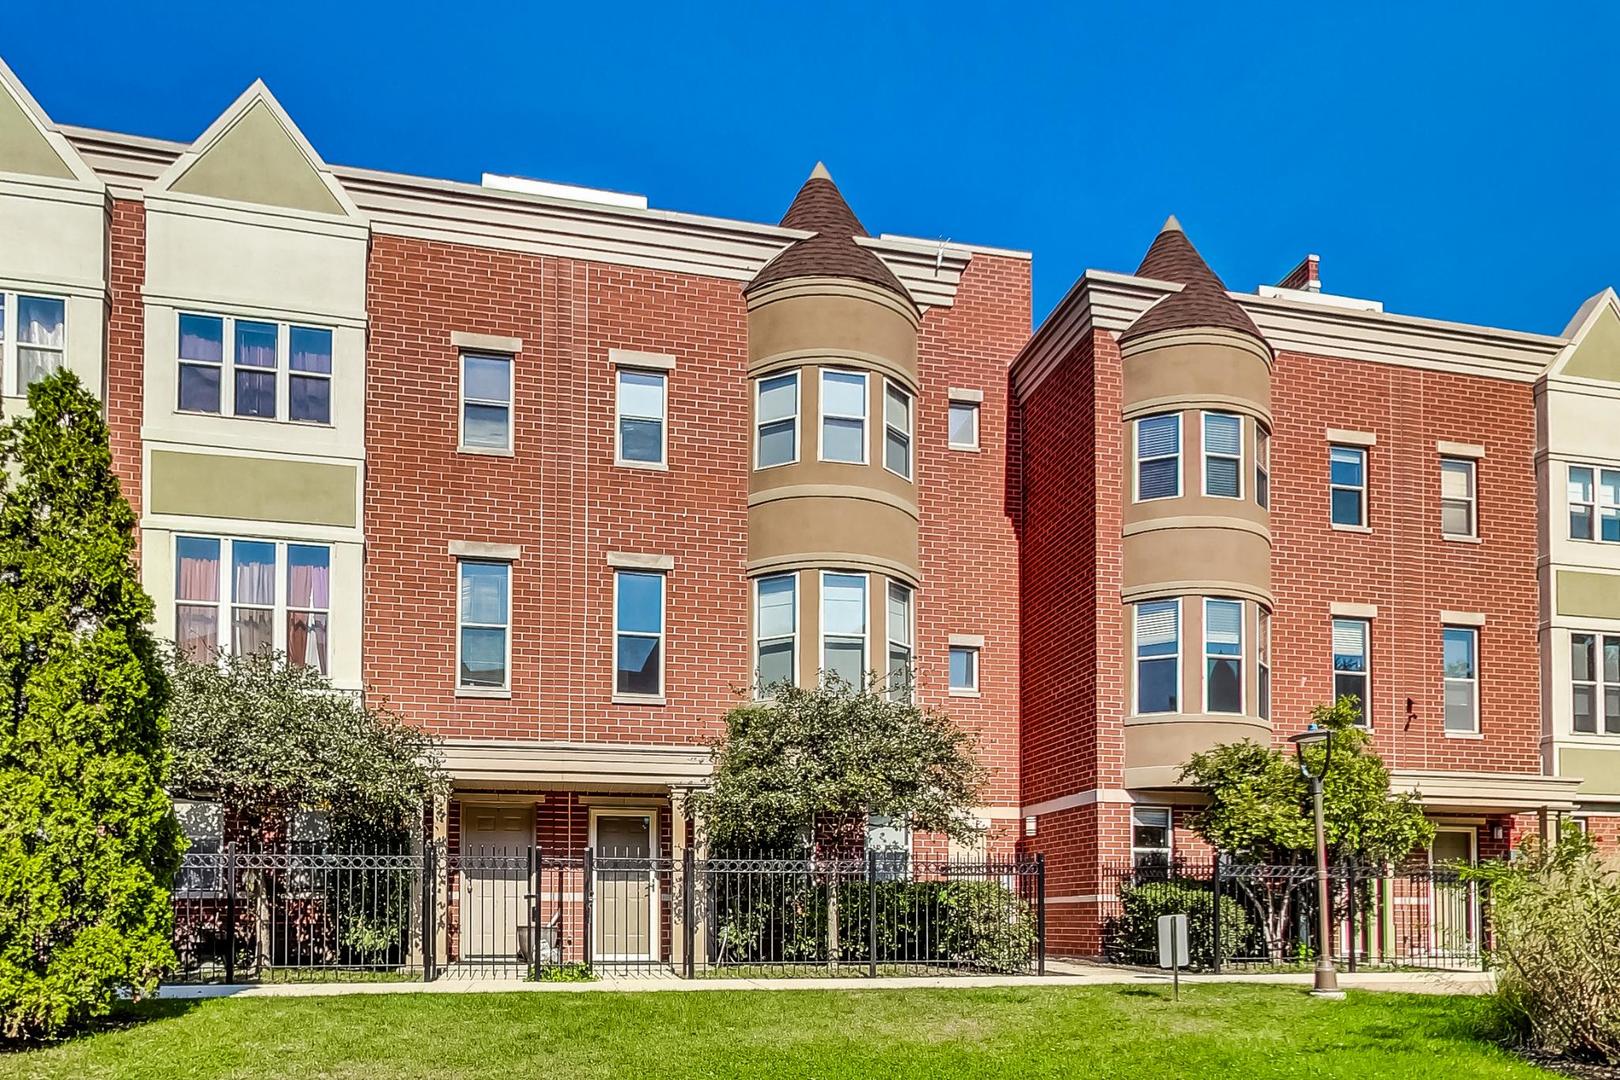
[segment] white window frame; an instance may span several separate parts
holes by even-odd
[[[1174,865],[1174,820],[1173,809],[1166,805],[1133,805],[1131,809],[1131,820],[1130,851],[1132,867],[1138,866],[1138,856],[1142,854],[1155,854],[1163,851],[1166,866]],[[1162,848],[1138,846],[1136,842],[1137,814],[1144,812],[1162,812],[1165,816],[1166,847]],[[1153,866],[1161,865],[1155,863],[1146,865]]]
[[[656,701],[664,699],[667,686],[667,644],[669,613],[668,606],[668,575],[665,571],[646,569],[615,568],[613,586],[612,648],[613,660],[611,692],[614,699]],[[659,628],[656,634],[643,631],[621,630],[618,623],[620,588],[622,579],[627,575],[657,578],[659,585]],[[658,669],[658,689],[654,692],[621,691],[618,687],[620,637],[651,639],[657,641]]]
[[[802,408],[803,382],[800,369],[784,372],[773,372],[756,377],[753,381],[754,389],[754,411],[752,464],[755,471],[778,468],[798,463],[801,457],[802,437]],[[762,420],[760,406],[763,383],[785,379],[792,379],[794,387],[794,407],[791,419],[793,435],[793,454],[788,460],[768,465],[760,464],[760,450],[764,427],[768,423],[782,423],[781,419],[769,421]]]
[[[512,684],[513,626],[513,566],[509,560],[490,558],[467,558],[457,559],[455,582],[455,664],[453,680],[456,694],[463,696],[509,696]],[[506,619],[504,624],[465,622],[462,608],[462,567],[468,564],[502,566],[506,574]],[[484,629],[502,629],[505,633],[504,681],[499,687],[463,684],[462,679],[462,632],[463,628]]]
[[[1442,625],[1442,700],[1441,717],[1443,734],[1449,736],[1467,736],[1481,734],[1481,676],[1480,633],[1479,628],[1470,626]],[[1472,639],[1473,674],[1468,678],[1456,678],[1446,674],[1444,668],[1444,636],[1449,633],[1467,633]],[[1444,691],[1451,683],[1467,683],[1473,686],[1472,702],[1473,706],[1472,725],[1469,729],[1453,729],[1447,726],[1445,720],[1446,705]]]
[[[981,677],[982,647],[975,645],[953,644],[948,646],[947,661],[947,687],[948,695],[969,697],[981,695]],[[971,657],[970,666],[972,681],[970,686],[958,686],[951,684],[950,654],[958,652],[966,653]]]
[[[1249,702],[1249,691],[1246,666],[1248,657],[1247,642],[1247,602],[1227,597],[1205,597],[1202,604],[1203,618],[1203,652],[1204,662],[1202,671],[1203,711],[1209,715],[1246,715]],[[1228,661],[1236,660],[1239,677],[1239,697],[1238,708],[1235,712],[1225,711],[1214,713],[1210,707],[1210,682],[1209,667],[1212,660]],[[1212,653],[1211,648],[1209,611],[1212,604],[1232,604],[1237,606],[1239,613],[1239,635],[1238,650],[1236,654]]]
[[[1257,504],[1260,508],[1269,510],[1271,498],[1271,465],[1270,456],[1272,433],[1263,423],[1255,422],[1256,454],[1255,473],[1256,471],[1255,494]]]
[[[1340,676],[1361,678],[1362,682],[1362,692],[1360,696],[1361,719],[1357,726],[1368,730],[1372,728],[1371,675],[1371,654],[1372,620],[1360,617],[1334,616],[1330,620],[1330,682],[1332,700],[1335,704],[1339,696],[1337,681]],[[1361,637],[1363,672],[1340,672],[1334,659],[1337,654],[1333,645],[1333,633],[1339,623],[1358,624],[1361,628]]]
[[[68,368],[69,328],[71,306],[68,297],[45,290],[20,290],[0,291],[0,363],[3,367],[3,392],[5,396],[24,397],[28,390],[21,383],[20,361],[21,339],[20,312],[22,299],[50,301],[60,303],[63,311],[62,330],[63,345],[57,346],[26,345],[31,349],[55,352],[59,355],[58,370]]]
[[[1138,601],[1132,605],[1132,628],[1131,649],[1132,653],[1131,716],[1161,716],[1178,715],[1186,712],[1183,687],[1184,613],[1183,598],[1175,597]],[[1175,652],[1169,657],[1142,657],[1140,637],[1140,609],[1144,604],[1173,603],[1175,608]],[[1175,689],[1176,709],[1144,713],[1140,711],[1141,697],[1141,663],[1146,662],[1159,662],[1167,659],[1173,660],[1175,671],[1173,685]]]
[[[461,453],[507,455],[513,454],[515,440],[515,354],[473,349],[458,350],[457,449]],[[468,398],[466,390],[466,362],[469,357],[506,361],[508,376],[508,400],[504,402],[481,398]],[[465,442],[465,409],[468,404],[503,407],[507,410],[506,441],[504,447],[470,445]]]
[[[1329,445],[1329,523],[1332,528],[1343,530],[1365,530],[1370,528],[1368,496],[1370,456],[1367,447],[1335,443]],[[1332,465],[1333,453],[1341,451],[1358,455],[1361,462],[1362,481],[1359,486],[1335,483],[1332,478]],[[1333,493],[1338,490],[1357,491],[1359,495],[1359,522],[1354,524],[1343,523],[1333,520]]]
[[[615,367],[614,378],[614,452],[616,466],[659,470],[668,468],[668,428],[669,422],[668,371],[627,366]],[[622,411],[621,402],[622,379],[627,375],[658,379],[662,416],[657,418],[635,414],[627,414]],[[622,424],[623,419],[658,422],[660,436],[659,455],[656,461],[645,461],[626,458],[623,453]]]
[[[915,697],[916,675],[915,662],[916,590],[904,582],[890,579],[886,582],[884,613],[886,647],[885,652],[885,689],[894,700],[911,702]],[[905,614],[904,640],[894,638],[889,608],[893,595],[897,592],[903,593],[906,599]],[[898,673],[894,670],[893,653],[902,648],[906,654],[909,679],[903,696],[896,695],[896,678]]]
[[[797,687],[799,680],[799,646],[801,627],[801,615],[799,575],[795,570],[786,573],[766,575],[755,578],[753,584],[754,622],[753,680],[756,699],[764,699],[763,688],[759,681],[760,651],[765,643],[778,643],[784,640],[789,642],[790,671],[789,682]],[[781,635],[767,637],[762,634],[761,598],[764,582],[787,580],[792,584],[793,622],[790,634],[785,637]]]
[[[1133,502],[1156,501],[1182,497],[1184,485],[1182,458],[1184,451],[1184,414],[1180,412],[1168,413],[1157,413],[1147,416],[1140,417],[1133,421],[1132,472]],[[1161,418],[1172,415],[1176,420],[1177,436],[1177,450],[1173,455],[1159,454],[1144,458],[1141,453],[1141,430],[1144,422]],[[1143,498],[1140,483],[1143,464],[1163,460],[1175,460],[1174,474],[1177,487],[1172,494]]]
[[[1595,630],[1576,630],[1571,632],[1570,700],[1571,704],[1570,733],[1577,737],[1606,738],[1611,739],[1620,738],[1620,733],[1607,730],[1606,698],[1610,690],[1620,691],[1620,682],[1609,682],[1605,679],[1604,657],[1605,641],[1611,641],[1620,644],[1620,634]],[[1594,727],[1592,731],[1581,731],[1575,727],[1574,690],[1581,685],[1592,689]],[[1591,640],[1592,658],[1592,678],[1584,680],[1574,678],[1573,649],[1576,638],[1587,638]]]
[[[185,531],[173,534],[171,556],[170,614],[176,634],[179,626],[178,608],[212,606],[216,609],[215,651],[234,655],[233,608],[240,608],[272,611],[272,648],[285,656],[287,652],[287,622],[290,611],[322,613],[327,615],[327,661],[329,670],[333,662],[332,596],[336,593],[333,571],[333,544],[320,542],[276,540],[265,537]],[[236,543],[272,545],[274,553],[274,576],[272,604],[238,604],[232,596],[234,556],[234,547]],[[214,602],[181,600],[178,596],[180,551],[179,542],[184,539],[219,543],[217,598]],[[290,568],[288,551],[290,547],[325,548],[327,555],[329,600],[327,608],[290,608]]]
[[[1604,494],[1604,473],[1617,473],[1620,469],[1584,463],[1569,463],[1566,468],[1566,496],[1569,512],[1566,516],[1567,537],[1574,542],[1612,544],[1617,541],[1603,539],[1603,521],[1606,514],[1620,518],[1620,501],[1612,502],[1606,500]],[[1591,473],[1592,493],[1590,501],[1577,500],[1570,497],[1573,487],[1571,475],[1576,469]],[[1572,525],[1573,510],[1584,507],[1592,532],[1589,538],[1575,537]]]
[[[1256,715],[1262,719],[1269,720],[1271,716],[1273,691],[1272,680],[1272,631],[1273,613],[1263,605],[1257,605],[1256,661],[1257,665],[1256,672],[1257,676],[1255,690]]]
[[[818,460],[835,464],[868,465],[870,457],[870,441],[871,381],[869,373],[852,369],[827,367],[818,369]],[[859,420],[861,427],[860,447],[862,455],[860,461],[828,458],[826,454],[826,423],[828,419]],[[861,396],[863,407],[861,414],[830,413],[827,409],[826,381],[828,375],[845,375],[860,378],[862,386]]]
[[[886,470],[908,481],[912,480],[915,473],[915,395],[901,383],[891,379],[884,379],[883,422],[884,431],[883,466]],[[905,401],[906,427],[903,431],[890,423],[888,406],[890,393],[896,394]],[[888,461],[889,442],[891,438],[904,441],[907,470],[903,472],[890,468]]]
[[[237,315],[215,310],[187,308],[174,310],[174,391],[171,408],[175,414],[189,416],[209,416],[259,423],[276,423],[315,428],[335,427],[336,397],[329,389],[329,418],[324,421],[291,418],[291,380],[294,375],[301,378],[323,378],[333,384],[337,366],[338,328],[313,322]],[[275,364],[274,369],[248,366],[243,369],[257,374],[272,373],[275,385],[276,407],[274,416],[238,415],[235,411],[235,381],[238,368],[236,329],[241,322],[275,326],[276,330]],[[181,319],[186,316],[220,320],[222,325],[221,360],[217,366],[201,360],[181,359]],[[218,367],[220,371],[220,408],[217,412],[180,409],[180,368],[187,367]],[[291,333],[294,328],[327,333],[331,342],[331,372],[291,372]]]
[[[862,596],[863,632],[860,637],[862,648],[862,680],[871,668],[870,657],[870,640],[872,635],[871,618],[871,575],[865,572],[830,570],[821,570],[819,576],[818,616],[820,663],[821,672],[825,674],[828,670],[826,645],[830,636],[847,641],[853,636],[844,634],[832,635],[827,632],[826,603],[827,592],[826,581],[829,576],[859,578],[863,581]],[[858,692],[863,688],[857,685],[853,689]]]
[[[1479,535],[1478,517],[1477,462],[1472,459],[1446,456],[1441,458],[1441,534],[1447,538],[1470,539],[1477,539]],[[1468,496],[1464,499],[1448,498],[1444,493],[1444,475],[1448,470],[1459,466],[1466,471],[1468,482]],[[1444,507],[1448,503],[1466,503],[1468,514],[1468,532],[1450,532],[1445,529]]]
[[[980,402],[961,400],[952,400],[948,402],[947,424],[948,448],[958,450],[979,450],[981,446],[981,423],[982,419]],[[966,410],[972,417],[972,442],[956,442],[951,439],[951,414],[959,409]]]
[[[1242,414],[1207,410],[1200,413],[1200,453],[1201,493],[1207,497],[1242,501],[1245,496],[1244,474],[1247,462],[1244,443],[1246,431]],[[1231,454],[1213,453],[1209,448],[1209,431],[1208,422],[1211,417],[1236,420],[1238,429],[1238,453],[1235,458]],[[1221,495],[1212,493],[1209,489],[1209,463],[1212,458],[1229,461],[1236,460],[1236,480],[1237,490],[1234,495]]]

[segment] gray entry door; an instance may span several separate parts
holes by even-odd
[[[656,960],[657,928],[655,917],[655,878],[651,861],[653,853],[653,815],[652,814],[602,814],[595,819],[595,857],[597,861],[594,886],[596,902],[593,933],[595,958],[605,960]]]
[[[527,808],[472,804],[463,806],[463,827],[460,849],[460,863],[464,885],[460,917],[464,957],[516,961],[524,947],[520,930],[528,884],[528,850],[533,841],[532,811]]]

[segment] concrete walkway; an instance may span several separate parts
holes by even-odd
[[[309,997],[381,994],[578,993],[836,990],[879,990],[1128,985],[1169,986],[1170,974],[1061,961],[1047,961],[1047,976],[904,976],[875,978],[708,978],[685,980],[664,975],[607,977],[587,982],[554,983],[499,979],[441,979],[435,982],[323,983],[283,983],[239,985],[175,985],[161,987],[156,997],[181,1000],[226,997]],[[1491,974],[1464,972],[1339,973],[1340,985],[1346,989],[1441,994],[1476,994],[1489,992],[1495,984]],[[1313,980],[1309,973],[1183,975],[1182,984],[1247,983],[1309,987]]]

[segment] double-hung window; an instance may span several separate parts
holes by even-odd
[[[867,414],[867,376],[863,373],[823,369],[820,374],[820,398],[821,432],[820,459],[826,461],[865,464],[867,460],[866,420]]]
[[[510,356],[464,352],[461,356],[461,421],[460,444],[463,449],[509,451],[513,448],[512,413],[513,360]]]
[[[1256,452],[1255,491],[1257,505],[1263,508],[1269,508],[1269,485],[1271,433],[1262,425],[1256,424]]]
[[[1444,702],[1444,730],[1448,733],[1475,733],[1479,731],[1478,631],[1472,628],[1443,627]]]
[[[797,637],[797,574],[785,574],[756,579],[755,643],[756,692],[762,697],[769,696],[772,688],[781,684],[793,685],[796,681]]]
[[[912,476],[913,397],[905,388],[891,381],[885,381],[885,433],[884,464],[886,469],[909,480]]]
[[[657,572],[620,570],[615,572],[615,693],[621,695],[656,697],[663,694],[663,646],[665,631],[665,575]]]
[[[221,413],[224,363],[224,319],[216,316],[181,314],[179,320],[178,408],[182,411],[209,413]]]
[[[948,444],[949,448],[971,450],[979,448],[980,403],[971,401],[951,401],[949,405],[948,426]]]
[[[277,356],[279,349],[279,328],[276,324],[238,319],[234,321],[234,376],[233,413],[239,417],[274,419],[277,414]]]
[[[1205,709],[1211,713],[1242,713],[1244,704],[1244,605],[1241,601],[1206,599],[1204,603],[1205,673]]]
[[[1357,722],[1366,725],[1369,712],[1369,623],[1362,619],[1338,618],[1333,620],[1331,625],[1334,700],[1344,697],[1356,698]]]
[[[1258,611],[1257,619],[1258,625],[1256,646],[1257,658],[1257,707],[1256,714],[1259,718],[1269,720],[1271,713],[1271,632],[1272,616],[1270,611],[1262,607]]]
[[[959,695],[973,696],[979,693],[979,672],[981,656],[980,647],[973,645],[950,645],[948,657],[948,690]]]
[[[330,612],[330,549],[326,546],[289,544],[287,548],[286,649],[289,665],[315,668],[324,674],[329,673],[328,637]]]
[[[1477,536],[1476,506],[1475,462],[1469,459],[1443,458],[1441,462],[1441,526],[1443,535],[1450,537],[1471,538]]]
[[[1571,465],[1568,470],[1569,533],[1571,539],[1620,542],[1620,470]]]
[[[179,411],[320,424],[331,424],[333,357],[333,331],[327,328],[182,312],[178,317],[177,378],[177,407]]]
[[[1241,417],[1233,414],[1206,412],[1202,414],[1203,482],[1205,495],[1226,498],[1241,498],[1243,424]]]
[[[1136,714],[1172,713],[1179,711],[1180,657],[1179,642],[1180,620],[1180,603],[1177,599],[1138,603],[1134,610],[1134,643],[1136,659]]]
[[[1180,442],[1181,417],[1179,413],[1141,418],[1135,423],[1136,497],[1138,501],[1177,497],[1181,491]]]
[[[1574,733],[1620,735],[1620,636],[1589,633],[1573,633],[1571,637],[1571,675],[1573,698],[1572,725]]]
[[[332,331],[324,329],[295,326],[290,329],[288,411],[290,420],[326,424],[331,423]]]
[[[1336,526],[1365,527],[1367,523],[1366,500],[1367,491],[1366,478],[1367,451],[1359,447],[1333,446],[1330,450],[1330,479],[1331,523]]]
[[[890,581],[887,590],[888,680],[887,685],[889,696],[895,701],[908,701],[912,699],[913,613],[913,590],[904,584]]]
[[[1172,860],[1172,829],[1171,810],[1166,807],[1138,807],[1132,807],[1131,818],[1132,829],[1131,848],[1133,866],[1141,868],[1169,866]]]
[[[822,669],[825,675],[838,677],[849,689],[858,691],[864,688],[867,667],[866,644],[868,613],[867,588],[868,580],[865,575],[823,572],[821,578]]]
[[[4,358],[6,393],[24,396],[32,383],[60,369],[65,364],[65,301],[60,298],[0,293],[0,357]]]
[[[797,462],[798,456],[799,372],[785,374],[756,380],[755,423],[755,469],[762,469]]]
[[[616,461],[621,464],[646,465],[664,465],[666,457],[666,375],[662,372],[620,369],[617,374],[617,426]]]
[[[183,654],[197,662],[207,661],[217,650],[242,655],[272,650],[284,651],[288,664],[329,672],[330,548],[323,545],[280,543],[272,541],[178,535],[175,541],[175,637]]]
[[[465,690],[500,691],[509,689],[511,645],[510,624],[511,564],[502,561],[463,560],[459,564],[458,687]]]

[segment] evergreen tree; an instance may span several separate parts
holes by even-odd
[[[169,886],[178,863],[179,830],[164,789],[163,712],[167,690],[159,654],[148,628],[153,609],[132,561],[134,517],[114,474],[100,402],[64,371],[29,388],[30,414],[11,420],[0,433],[6,487],[0,522],[0,654],[0,841],[0,1032],[11,1037],[51,1037],[108,1010],[118,990],[149,991],[161,971],[173,963]]]

